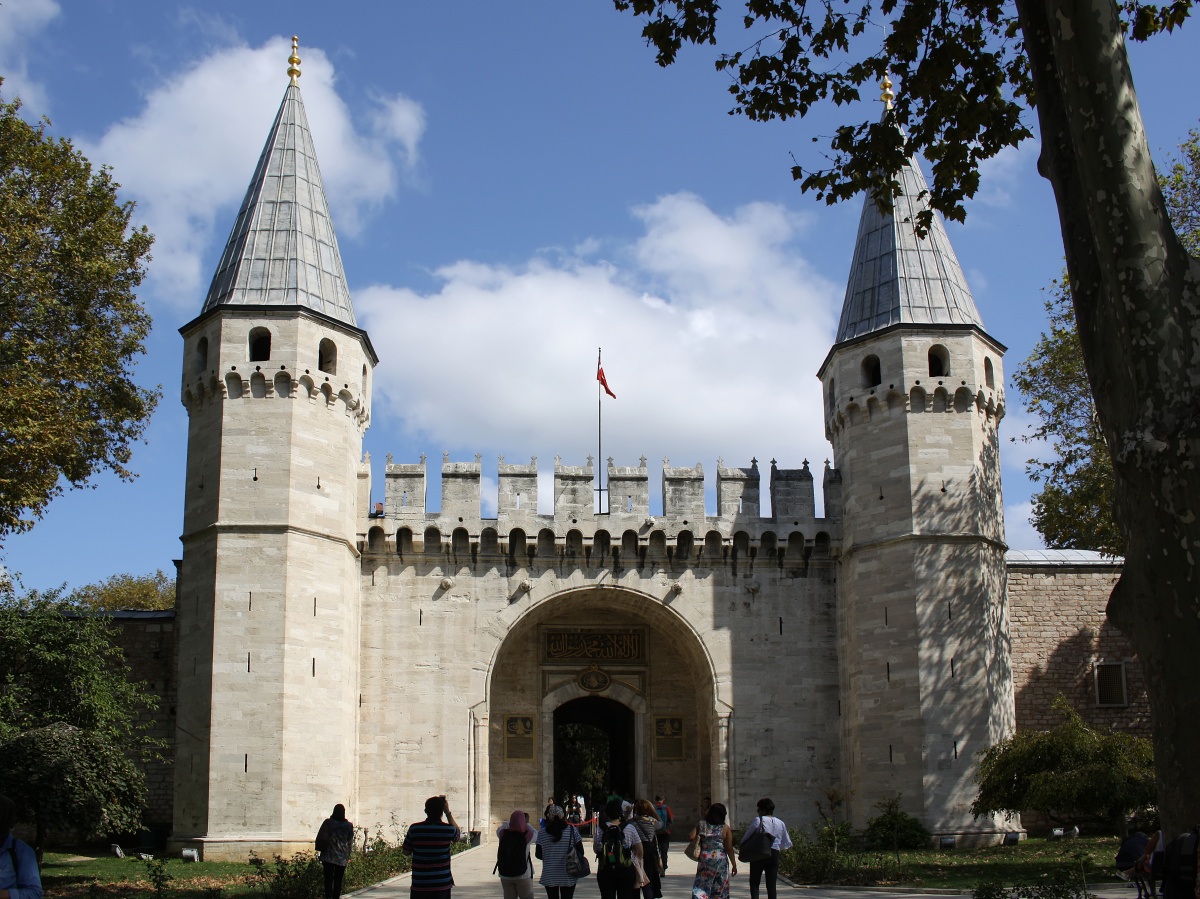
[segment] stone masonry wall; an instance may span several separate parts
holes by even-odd
[[[131,680],[144,682],[146,691],[158,698],[157,710],[144,709],[136,716],[139,724],[150,723],[149,734],[164,743],[161,754],[167,761],[145,765],[147,786],[149,795],[144,820],[146,826],[168,828],[172,821],[174,778],[171,761],[174,757],[176,688],[176,649],[174,627],[175,611],[120,611],[107,616],[117,629],[116,643],[121,647],[131,671]]]
[[[1127,639],[1106,619],[1105,610],[1110,591],[1121,574],[1120,562],[1068,565],[1020,561],[1009,557],[1007,580],[1017,726],[1018,730],[1051,729],[1061,718],[1050,708],[1056,694],[1061,692],[1087,722],[1150,737],[1150,711],[1142,669]],[[1125,662],[1126,706],[1099,706],[1094,673],[1097,662]]]

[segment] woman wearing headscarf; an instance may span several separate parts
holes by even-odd
[[[700,857],[692,891],[692,899],[729,899],[729,878],[737,872],[736,859],[733,853],[732,832],[726,823],[727,811],[723,803],[712,803],[707,809],[704,817],[689,835],[689,841],[699,838]]]
[[[349,861],[354,839],[354,827],[346,818],[345,805],[338,803],[334,808],[331,816],[322,823],[318,833],[317,842],[323,844],[320,850],[320,858],[324,871],[324,899],[339,899],[345,870]]]
[[[578,851],[577,847],[583,844],[577,827],[566,822],[563,808],[553,805],[546,810],[546,826],[536,835],[536,852],[542,863],[539,882],[546,889],[547,899],[573,899],[577,879],[567,872],[567,860],[569,855]]]
[[[630,823],[637,828],[643,847],[642,865],[644,874],[644,882],[641,887],[643,899],[661,899],[662,895],[661,883],[662,865],[660,860],[656,830],[662,823],[652,803],[646,799],[638,799],[634,804],[634,815]]]
[[[497,853],[497,866],[503,890],[504,899],[533,899],[533,869],[528,847],[534,837],[534,829],[529,824],[527,815],[522,810],[514,810],[507,821],[498,828],[499,845]],[[520,861],[523,855],[523,867]]]

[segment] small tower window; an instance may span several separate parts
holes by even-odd
[[[319,370],[328,374],[336,374],[337,352],[336,344],[331,340],[327,338],[320,341],[318,353],[318,364]]]
[[[930,348],[928,355],[928,368],[930,377],[945,377],[950,375],[950,367],[949,354],[946,348],[940,345],[936,345]]]
[[[985,357],[984,364],[985,384],[987,388],[994,389],[994,371],[992,362],[990,357]]]
[[[249,335],[250,362],[269,361],[271,356],[271,333],[267,328],[257,327],[251,330]]]
[[[836,408],[837,403],[836,394],[836,379],[831,377],[829,384],[829,404],[830,408]]]
[[[194,368],[196,374],[201,374],[207,370],[208,366],[208,358],[209,342],[207,336],[202,336],[197,343],[195,354],[195,364]]]
[[[361,389],[364,394],[367,389],[367,379],[368,373],[367,366],[364,364],[362,368],[362,374]]]
[[[862,363],[863,386],[867,388],[878,386],[882,380],[880,359],[873,354],[866,357]]]

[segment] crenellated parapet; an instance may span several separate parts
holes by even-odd
[[[815,482],[807,462],[800,469],[780,469],[772,460],[770,472],[772,515],[760,515],[760,471],[755,459],[749,467],[730,467],[717,460],[717,514],[706,515],[703,466],[673,467],[663,459],[663,515],[651,516],[649,510],[649,474],[644,456],[635,467],[607,463],[607,496],[597,513],[594,459],[589,457],[585,466],[568,466],[557,456],[554,465],[553,512],[538,512],[538,466],[536,456],[526,465],[499,461],[496,518],[482,518],[482,461],[456,462],[444,453],[441,470],[442,500],[440,512],[426,511],[426,456],[417,463],[397,463],[387,457],[383,506],[367,516],[365,502],[360,534],[364,552],[408,556],[507,557],[515,563],[555,564],[565,558],[608,560],[615,550],[626,558],[669,558],[682,565],[764,555],[798,564],[816,553],[820,557],[836,556],[840,545],[840,476],[827,465],[823,485],[827,516],[818,518],[815,512]]]

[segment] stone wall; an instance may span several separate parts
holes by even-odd
[[[121,611],[106,616],[117,629],[116,643],[120,647],[131,670],[131,680],[144,682],[146,691],[158,698],[158,709],[143,709],[137,716],[138,724],[150,724],[148,734],[164,743],[161,753],[166,761],[145,765],[148,794],[144,823],[153,830],[169,828],[172,820],[174,780],[172,767],[175,751],[176,659],[174,610],[164,611]]]
[[[1050,706],[1060,691],[1087,722],[1150,737],[1150,709],[1142,670],[1127,639],[1105,618],[1107,600],[1121,572],[1120,560],[1105,560],[1087,553],[1074,560],[1068,554],[1009,552],[1007,582],[1017,729],[1022,730],[1049,730],[1062,719]],[[1098,703],[1095,676],[1096,663],[1124,662],[1127,701],[1125,705],[1103,706]]]

